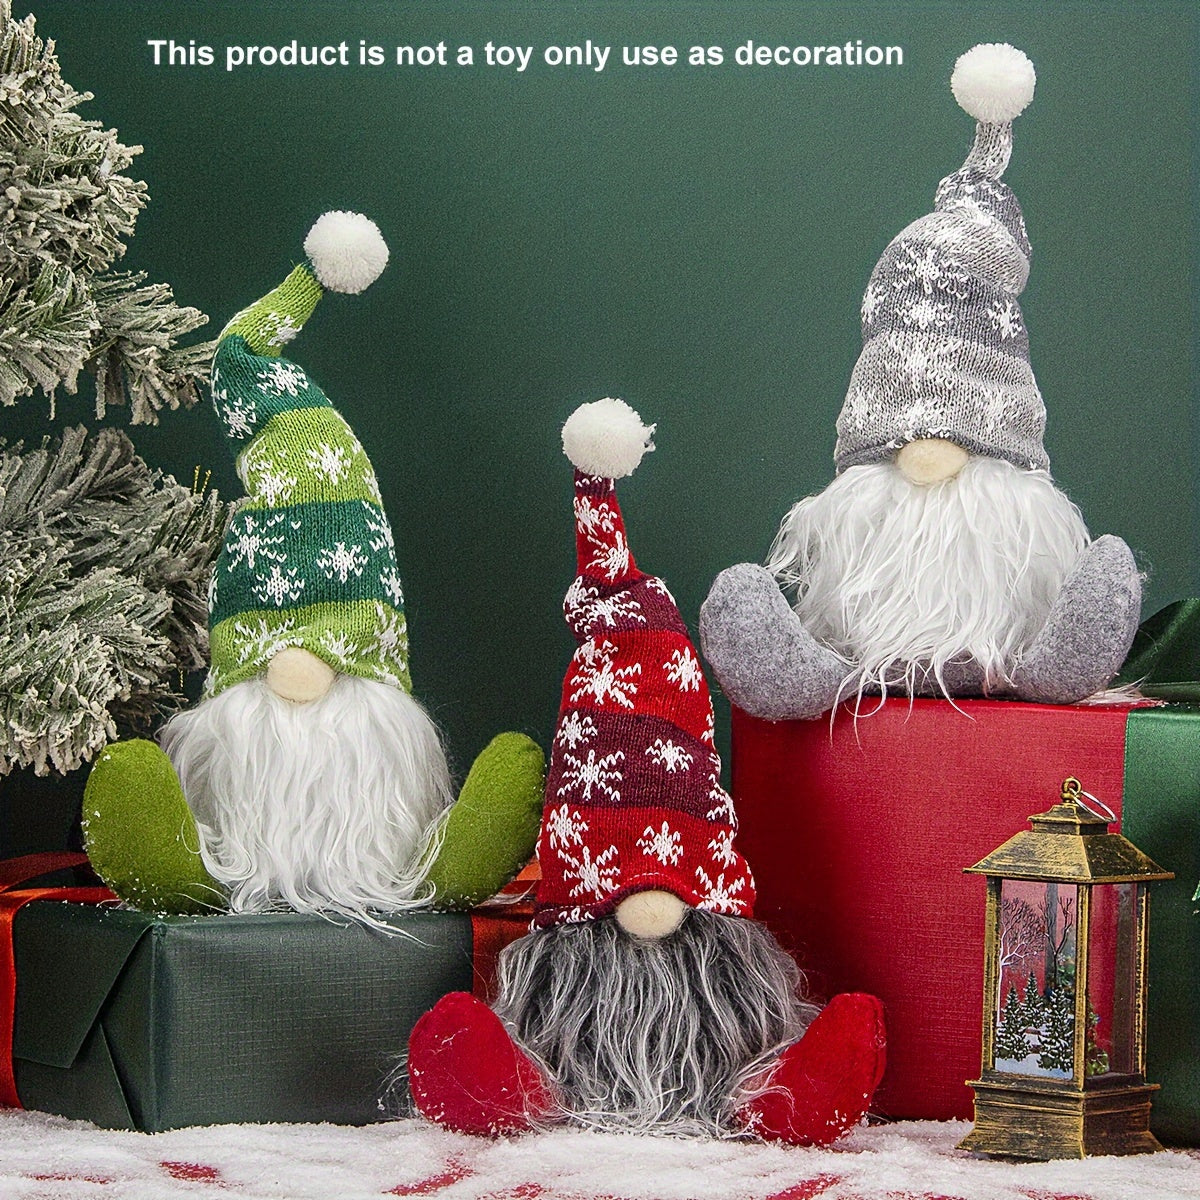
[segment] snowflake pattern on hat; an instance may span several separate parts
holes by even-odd
[[[210,695],[263,672],[276,653],[287,646],[302,646],[339,672],[372,678],[410,692],[403,596],[392,532],[382,505],[377,478],[361,442],[300,365],[277,357],[280,345],[294,337],[314,309],[323,290],[307,266],[300,266],[266,296],[237,315],[220,335],[213,365],[212,394],[215,409],[236,452],[236,467],[247,493],[232,516],[212,578],[209,613],[211,664],[205,692]]]
[[[1012,122],[978,123],[973,147],[962,167],[942,180],[935,193],[934,211],[907,225],[884,250],[870,278],[861,304],[862,346],[837,423],[836,467],[840,471],[856,465],[886,461],[908,441],[931,437],[947,438],[976,454],[1004,459],[1026,469],[1048,469],[1049,461],[1044,447],[1045,407],[1030,364],[1028,336],[1018,301],[1028,279],[1031,250],[1021,209],[1014,192],[1000,179],[1011,155]]]
[[[662,581],[638,570],[630,551],[613,481],[576,471],[574,507],[578,572],[564,599],[564,615],[579,644],[564,678],[562,705],[550,758],[539,853],[542,875],[535,926],[591,920],[609,914],[626,895],[655,888],[671,892],[693,907],[740,916],[752,916],[755,888],[749,868],[733,844],[736,830],[732,801],[719,783],[720,763],[713,746],[713,707],[700,663],[672,596]]]

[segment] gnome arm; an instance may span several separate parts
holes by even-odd
[[[476,758],[454,805],[448,810],[440,829],[440,844],[427,876],[434,888],[433,907],[437,909],[467,909],[491,897],[512,880],[533,855],[540,825],[546,760],[540,747],[524,734],[510,732],[497,735]]]
[[[94,870],[121,899],[139,911],[193,913],[224,909],[227,894],[210,876],[199,853],[199,836],[193,815],[186,802],[175,768],[160,747],[146,739],[134,739],[108,746],[93,765],[85,789],[81,821],[85,846]]]
[[[1141,604],[1141,578],[1129,547],[1121,538],[1108,534],[1093,541],[1082,555],[1057,596],[1043,628],[1022,657],[1013,675],[1016,698],[1035,702],[1064,704],[1075,703],[1106,687],[1120,669],[1136,634]]]
[[[848,666],[834,653],[817,642],[787,602],[773,576],[759,565],[744,563],[725,569],[716,579],[700,611],[700,635],[702,650],[729,701],[749,714],[769,720],[806,719],[818,717],[835,705]]]

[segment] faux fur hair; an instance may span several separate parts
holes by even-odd
[[[284,907],[303,912],[332,912],[371,922],[371,910],[395,911],[428,901],[432,888],[424,880],[440,839],[440,817],[453,799],[447,765],[436,727],[418,702],[397,688],[367,679],[340,674],[323,698],[303,705],[280,699],[260,678],[237,684],[172,719],[160,733],[160,742],[175,766],[199,828],[202,858],[211,874],[228,888],[231,911],[254,912]]]
[[[1002,691],[1009,683],[1022,653],[1043,626],[1063,583],[1090,539],[1079,510],[1055,485],[1047,472],[1022,470],[1003,460],[973,456],[954,479],[929,486],[913,485],[892,462],[848,467],[822,492],[798,502],[784,519],[766,565],[793,596],[796,610],[811,634],[848,662],[843,696],[897,688],[909,694]]]
[[[780,1051],[801,1036],[818,1010],[801,999],[801,973],[766,928],[751,920],[692,909],[676,932],[660,940],[640,940],[624,932],[613,918],[536,930],[505,948],[499,959],[496,1011],[520,1045],[543,1066],[560,1091],[570,1122],[592,1129],[727,1136],[744,1133],[736,1111],[753,1096],[767,1090],[764,1079]]]

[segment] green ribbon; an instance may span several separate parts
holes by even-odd
[[[1116,683],[1137,684],[1144,695],[1176,701],[1200,703],[1200,598],[1192,598],[1173,602],[1142,623]]]
[[[1161,1138],[1183,1144],[1196,1144],[1200,1122],[1200,1009],[1196,1002],[1196,982],[1200,977],[1200,922],[1195,911],[1200,889],[1192,890],[1200,871],[1200,706],[1200,687],[1200,598],[1188,598],[1166,606],[1142,623],[1117,682],[1137,685],[1145,695],[1180,702],[1178,706],[1132,710],[1127,721],[1122,831],[1154,860],[1177,875],[1174,880],[1152,886],[1149,964],[1150,980],[1147,1041],[1148,1077],[1163,1086],[1153,1106],[1153,1126]]]

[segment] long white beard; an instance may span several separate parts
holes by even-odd
[[[286,907],[301,912],[334,912],[370,922],[372,910],[394,911],[427,903],[433,890],[424,878],[438,846],[441,816],[452,800],[448,769],[436,727],[418,702],[397,688],[372,680],[340,674],[324,698],[302,705],[280,699],[260,678],[237,684],[172,719],[160,733],[161,744],[174,764],[198,826],[204,863],[214,878],[227,886],[231,911],[256,912]]]
[[[1000,692],[1009,686],[1021,655],[1043,626],[1064,581],[1091,539],[1078,509],[1054,484],[1047,472],[1021,470],[1002,460],[973,456],[955,479],[931,486],[913,485],[891,462],[850,467],[820,493],[797,503],[783,521],[766,565],[795,597],[795,609],[810,632],[849,664],[842,695],[897,689],[909,693]]]

